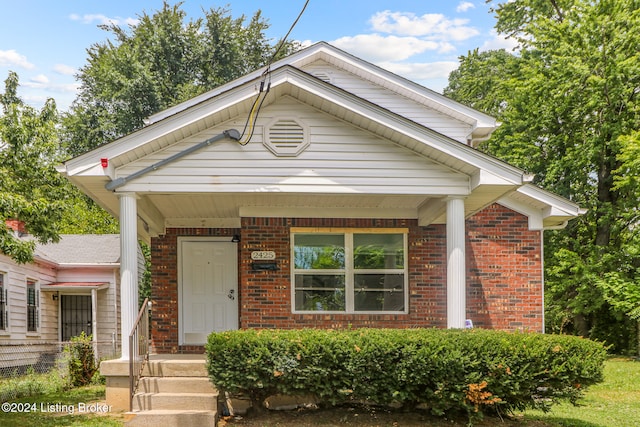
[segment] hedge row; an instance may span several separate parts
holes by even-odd
[[[559,400],[575,401],[586,387],[601,381],[606,351],[601,344],[576,337],[527,333],[513,333],[475,329],[471,330],[413,329],[406,330],[388,329],[323,330],[306,329],[302,330],[242,330],[210,334],[206,348],[210,379],[219,390],[249,397],[254,405],[262,405],[267,397],[278,394],[289,395],[315,395],[323,404],[332,405],[355,401],[378,405],[400,405],[408,409],[420,405],[439,415],[451,412],[465,412],[471,415],[494,411],[502,412],[528,408],[546,409]]]

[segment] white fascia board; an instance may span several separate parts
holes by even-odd
[[[262,67],[257,70],[202,94],[162,111],[150,116],[145,122],[147,125],[155,123],[188,109],[200,103],[205,102],[231,89],[260,78],[265,74],[266,67]],[[286,65],[294,64],[316,55],[321,50],[328,45],[322,41],[309,47],[296,52],[270,65],[270,69],[276,69]]]
[[[352,55],[325,42],[320,42],[294,53],[272,64],[270,68],[274,70],[286,65],[299,67],[318,58],[321,58],[339,67],[341,63],[344,68],[348,65],[359,69],[366,73],[389,82],[389,88],[399,93],[399,89],[413,93],[425,100],[425,104],[437,110],[455,117],[460,120],[473,126],[472,138],[486,138],[498,125],[496,119],[486,114],[466,106],[414,82]],[[231,82],[170,108],[149,117],[145,123],[152,124],[179,113],[196,105],[211,99],[226,91],[250,81],[260,78],[264,73],[265,67],[257,70]]]
[[[256,95],[257,91],[252,82],[251,82],[233,91],[224,93],[208,102],[200,104],[160,122],[153,124],[75,158],[68,160],[64,165],[67,175],[95,175],[115,177],[115,172],[110,172],[114,175],[106,175],[100,164],[102,158],[107,158],[110,164],[119,156],[132,151],[151,141],[170,135],[174,132],[224,109]]]
[[[284,72],[288,72],[291,76],[287,81],[306,91],[366,118],[423,143],[435,149],[476,167],[487,171],[513,184],[523,185],[525,175],[523,171],[508,164],[485,154],[473,148],[445,136],[366,100],[355,96],[341,89],[331,85],[293,68],[286,68]]]
[[[368,101],[318,79],[293,67],[285,66],[270,72],[272,91],[277,85],[288,83],[356,114],[423,143],[430,147],[480,169],[485,170],[514,184],[519,185],[523,184],[523,171],[484,154],[464,144],[447,137]],[[108,176],[100,165],[100,158],[112,159],[136,149],[153,140],[161,138],[215,113],[252,97],[257,93],[256,86],[257,80],[246,82],[241,86],[221,94],[216,98],[199,104],[163,120],[66,162],[66,175]]]
[[[568,216],[575,217],[585,214],[587,210],[567,199],[563,197],[550,192],[531,184],[528,184],[521,187],[517,190],[520,193],[546,204],[557,212]]]
[[[506,196],[498,200],[499,203],[507,207],[528,217],[530,230],[538,230],[564,228],[568,221],[586,213],[587,211],[576,204],[566,199],[530,184],[526,184],[516,190],[515,194]],[[538,207],[520,200],[522,195],[524,195],[538,205]]]
[[[335,59],[359,69],[363,70],[364,72],[377,77],[390,83],[387,87],[399,93],[398,88],[415,94],[423,98],[432,109],[436,103],[439,106],[435,109],[444,113],[451,115],[464,122],[470,124],[479,129],[494,129],[498,126],[496,119],[486,114],[464,105],[417,83],[355,56],[331,45],[323,42],[318,44],[318,52],[323,53],[332,59],[331,62],[335,63]]]

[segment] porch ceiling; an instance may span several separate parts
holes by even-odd
[[[393,218],[418,219],[420,225],[426,226],[432,223],[445,223],[446,198],[438,195],[338,194],[299,194],[265,193],[191,193],[169,194],[150,193],[139,194],[138,213],[151,234],[163,233],[165,227],[240,227],[240,218],[246,217],[353,218]],[[505,188],[484,186],[465,198],[465,213],[468,217],[505,194]]]
[[[200,193],[190,194],[160,194],[155,193],[142,196],[144,204],[153,206],[165,227],[224,226],[239,226],[241,217],[246,216],[264,217],[268,216],[289,217],[379,217],[416,218],[418,207],[431,199],[422,195],[398,195],[294,194],[248,194],[244,193],[228,194],[213,193],[205,194]]]

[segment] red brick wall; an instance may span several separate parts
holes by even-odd
[[[223,229],[191,228],[179,229],[171,228],[166,230],[166,234],[151,240],[151,256],[152,260],[151,273],[152,282],[151,297],[153,303],[151,322],[152,352],[161,353],[202,352],[202,347],[186,346],[178,346],[178,262],[178,250],[177,237],[182,236],[232,236],[239,233],[239,229]]]
[[[292,328],[309,327],[328,328],[357,327],[446,327],[446,234],[444,225],[419,227],[416,220],[386,219],[311,219],[289,218],[242,218],[241,229],[167,229],[167,235],[152,239],[152,297],[154,304],[152,323],[152,338],[155,351],[171,353],[201,351],[202,347],[178,347],[177,288],[177,236],[226,236],[240,234],[239,255],[239,312],[240,328]],[[408,228],[409,290],[409,313],[372,315],[352,314],[291,314],[289,227],[392,228]],[[520,329],[541,331],[543,322],[542,271],[540,231],[528,231],[527,218],[499,205],[493,205],[467,220],[467,311],[475,326],[511,330]],[[250,253],[257,250],[267,250],[276,252],[278,271],[252,271]]]
[[[446,326],[446,286],[441,282],[446,273],[446,242],[444,226],[418,227],[416,220],[372,219],[297,219],[275,218],[242,218],[242,243],[240,267],[240,328],[295,328],[306,327],[329,328],[362,327],[389,327]],[[290,246],[289,227],[390,228],[409,228],[409,271],[410,289],[408,314],[382,314],[378,315],[348,314],[292,314],[290,279]],[[272,250],[276,252],[279,270],[254,272],[250,268],[250,253],[255,250]]]
[[[544,323],[543,312],[543,272],[541,231],[529,231],[527,218],[500,205],[494,204],[473,216],[467,222],[467,284],[467,313],[477,327],[507,330],[526,330],[542,332]]]

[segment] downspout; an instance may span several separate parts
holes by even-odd
[[[154,164],[125,177],[121,177],[111,181],[105,185],[105,189],[112,191],[124,185],[128,182],[139,177],[156,170],[178,159],[201,149],[225,138],[229,138],[238,141],[241,137],[239,132],[235,129],[229,129],[231,130],[226,130],[219,134],[193,146],[185,150],[175,154]]]
[[[98,315],[97,310],[98,312],[97,303],[98,305],[97,296],[97,289],[93,288],[91,291],[92,315],[92,328],[94,356],[96,363],[98,363],[100,359],[98,344]]]

